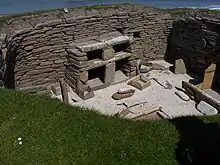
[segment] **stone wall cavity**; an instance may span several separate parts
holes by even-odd
[[[61,78],[65,78],[65,73],[69,67],[67,50],[71,43],[91,39],[95,39],[101,35],[113,32],[119,32],[124,35],[133,37],[133,41],[131,46],[133,51],[132,53],[138,57],[146,60],[163,59],[166,52],[167,44],[167,38],[172,24],[171,15],[160,10],[144,6],[136,5],[118,5],[117,8],[86,9],[82,8],[76,9],[67,13],[62,12],[27,16],[21,18],[17,18],[9,22],[2,31],[9,34],[8,45],[8,63],[7,72],[14,70],[14,74],[7,74],[8,76],[6,84],[15,83],[7,86],[13,86],[17,89],[21,89],[29,87],[38,87],[42,90],[45,90],[48,86],[57,82]],[[14,64],[14,68],[10,67]]]
[[[177,59],[183,59],[186,65],[189,72],[193,72],[199,74],[204,74],[204,70],[212,63],[220,63],[220,20],[214,19],[205,18],[197,17],[189,17],[187,18],[181,19],[174,22],[172,31],[169,38],[169,51],[168,56],[169,60],[173,61]]]

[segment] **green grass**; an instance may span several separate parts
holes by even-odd
[[[9,165],[7,164],[18,165],[37,164],[41,165],[86,164],[108,164],[112,165],[123,164],[128,164],[171,165],[177,165],[175,151],[178,147],[178,145],[181,135],[180,127],[167,120],[146,122],[142,121],[132,121],[113,117],[103,116],[90,110],[82,110],[82,108],[72,107],[64,104],[57,100],[42,96],[36,96],[9,90],[0,90],[0,143],[0,164]],[[204,120],[213,122],[220,121],[218,117],[204,118]],[[17,140],[18,136],[22,138],[23,144],[19,145]],[[185,130],[191,128],[186,126]],[[197,125],[192,123],[192,126]]]

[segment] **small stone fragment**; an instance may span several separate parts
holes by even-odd
[[[175,94],[180,98],[185,101],[189,101],[190,100],[189,96],[184,93],[185,92],[180,91],[176,91]]]
[[[216,115],[218,112],[218,110],[214,107],[204,101],[202,101],[197,105],[196,109],[197,107],[197,111],[198,110],[205,115]]]

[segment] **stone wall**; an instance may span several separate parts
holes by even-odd
[[[14,86],[16,89],[33,88],[37,87],[43,91],[45,91],[48,86],[57,82],[61,78],[65,78],[65,74],[68,68],[71,68],[68,62],[69,58],[67,53],[68,45],[74,42],[91,39],[95,39],[101,35],[112,32],[119,32],[123,35],[132,36],[134,39],[131,46],[133,51],[133,54],[145,60],[163,59],[166,52],[167,44],[167,39],[172,23],[170,15],[160,10],[144,6],[134,5],[119,5],[115,8],[85,9],[83,8],[75,9],[66,14],[63,10],[58,12],[33,15],[26,16],[10,20],[6,26],[0,32],[8,34],[7,41],[8,51],[7,60],[8,64],[7,67],[6,86]]]
[[[183,18],[178,20],[174,22],[172,32],[169,38],[169,52],[167,56],[168,59],[174,62],[174,60],[183,58],[189,72],[193,72],[201,75],[204,74],[204,70],[212,63],[220,63],[220,20],[214,19],[205,18],[197,17],[189,17],[187,18]]]

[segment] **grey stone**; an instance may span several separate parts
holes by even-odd
[[[114,82],[115,74],[115,69],[116,65],[114,61],[113,63],[106,64],[105,71],[104,81],[106,84],[110,84]]]
[[[177,59],[179,60],[175,60],[175,74],[185,74],[186,72],[186,67],[184,62],[183,59]]]
[[[204,101],[201,101],[197,106],[196,108],[202,113],[205,115],[214,115],[218,113],[218,110],[209,104]]]
[[[140,73],[149,73],[147,72],[151,71],[151,67],[146,66],[142,65],[141,65],[140,69]]]
[[[188,95],[181,91],[176,91],[175,94],[181,99],[185,101],[189,101],[190,99]]]
[[[86,53],[80,52],[79,50],[72,48],[74,49],[67,49],[67,53],[72,54],[76,56],[82,57],[80,56],[86,56]]]
[[[79,76],[80,80],[85,83],[86,82],[88,81],[88,71],[83,71],[85,72],[81,72]]]
[[[102,59],[104,60],[108,60],[114,57],[114,49],[112,48],[107,48],[109,49],[104,49],[102,53]]]
[[[120,100],[125,98],[132,97],[134,95],[135,91],[134,89],[128,89],[127,92],[125,91],[122,93],[116,92],[118,93],[113,94],[112,97],[114,100]]]
[[[85,100],[89,99],[95,96],[94,92],[93,91],[88,89],[87,91],[83,91],[79,90],[78,94],[80,98],[81,97],[84,101]],[[88,86],[88,88],[89,88],[89,87]]]
[[[112,46],[124,43],[132,41],[131,40],[131,38],[127,36],[119,36],[121,37],[117,37],[109,40],[104,40],[104,42],[111,46]]]
[[[33,50],[34,46],[33,48],[33,45],[32,45],[25,47],[24,50],[29,51]]]
[[[99,42],[93,40],[86,42],[77,44],[74,46],[82,52],[88,52],[96,50],[103,49],[107,47],[107,44],[104,42]]]
[[[151,85],[151,81],[150,80],[146,81],[146,79],[138,78],[139,79],[130,80],[132,81],[128,82],[128,85],[130,85],[140,90],[144,90],[145,89]]]

